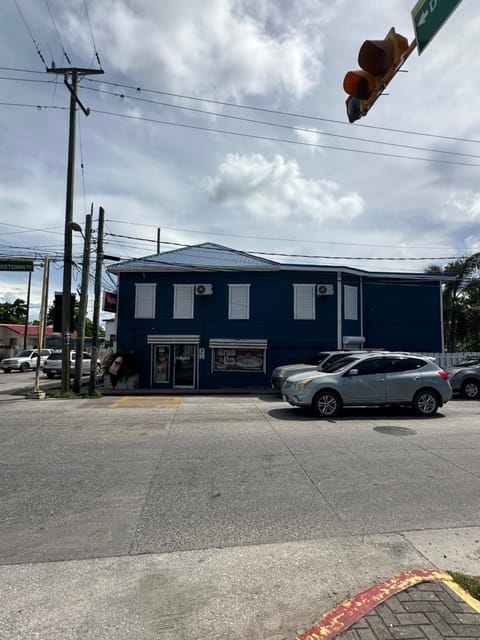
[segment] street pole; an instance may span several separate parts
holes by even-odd
[[[34,387],[32,396],[41,399],[45,397],[45,394],[41,392],[39,383],[41,356],[41,352],[44,346],[44,339],[46,316],[48,293],[49,265],[49,258],[45,257],[43,265],[44,272],[43,273],[43,278],[41,302],[39,319],[38,336],[37,361],[34,386]]]
[[[26,317],[24,327],[24,333],[23,350],[27,349],[27,340],[29,320],[30,301],[31,293],[31,280],[32,272],[30,271],[28,275],[28,285],[27,294],[26,313]]]
[[[68,392],[70,384],[70,356],[71,324],[71,285],[72,263],[72,231],[69,224],[73,218],[74,177],[76,133],[76,113],[77,105],[75,97],[78,86],[78,72],[72,71],[72,91],[70,99],[69,141],[68,148],[66,203],[64,237],[64,258],[62,298],[62,393]]]
[[[74,177],[76,132],[76,110],[78,104],[87,117],[90,111],[84,107],[77,96],[78,82],[80,76],[96,74],[104,74],[103,70],[99,70],[75,68],[61,68],[53,67],[47,69],[47,73],[64,74],[64,83],[70,92],[69,131],[66,198],[64,237],[64,260],[62,302],[62,393],[68,392],[70,385],[70,356],[71,324],[71,285],[72,263],[72,232],[70,224],[73,220]],[[71,84],[67,81],[70,76]]]
[[[97,371],[98,347],[99,324],[100,308],[101,282],[102,274],[103,252],[104,216],[104,209],[100,206],[99,213],[97,239],[96,264],[95,274],[94,297],[93,327],[92,332],[92,346],[90,372],[89,385],[89,395],[93,395],[95,391]]]
[[[92,230],[92,213],[86,215],[83,258],[82,269],[82,277],[80,295],[77,331],[75,369],[75,373],[73,389],[76,393],[80,393],[81,389],[85,328],[85,324],[87,308],[90,261],[91,236]]]

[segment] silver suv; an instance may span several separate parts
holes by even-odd
[[[338,415],[344,406],[366,406],[411,405],[419,416],[430,416],[435,414],[438,408],[452,398],[452,388],[448,380],[448,374],[435,363],[431,358],[397,353],[371,353],[369,354],[347,356],[331,366],[327,372],[305,372],[288,377],[281,389],[283,398],[293,406],[311,408],[317,416],[326,418]]]

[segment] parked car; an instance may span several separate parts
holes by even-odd
[[[309,408],[319,417],[332,417],[338,415],[344,406],[372,406],[411,405],[419,416],[430,416],[435,414],[438,408],[452,398],[452,388],[448,380],[448,374],[431,359],[427,357],[397,353],[368,353],[361,355],[351,355],[339,360],[326,371],[305,372],[288,377],[282,388],[282,393],[285,400],[293,406]]]
[[[24,350],[20,352],[15,356],[11,358],[6,358],[1,361],[0,366],[5,373],[9,373],[13,370],[17,370],[22,371],[35,370],[37,366],[38,356],[38,352],[37,348],[32,350]],[[44,363],[49,355],[52,353],[52,349],[42,349],[40,352],[40,368],[42,368]]]
[[[451,367],[446,368],[452,388],[454,393],[460,393],[463,398],[470,399],[480,399],[480,358],[472,357],[458,363]]]
[[[289,376],[307,371],[322,370],[327,368],[338,360],[350,354],[365,353],[362,351],[346,351],[338,350],[336,351],[323,351],[319,352],[313,357],[309,363],[297,363],[279,366],[274,369],[271,376],[271,387],[276,391],[281,392],[281,388],[284,382]]]
[[[58,351],[51,354],[47,359],[44,365],[43,370],[47,377],[52,379],[56,376],[62,376],[62,352]],[[82,368],[82,375],[89,375],[91,367],[91,355],[86,352],[83,353]],[[72,350],[70,353],[70,375],[72,378],[75,374],[76,352]],[[101,372],[101,362],[97,360],[96,373],[98,376]]]

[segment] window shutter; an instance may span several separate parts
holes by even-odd
[[[192,319],[194,316],[194,285],[174,285],[174,319]]]
[[[358,320],[358,288],[353,286],[345,285],[344,288],[344,319],[349,320]]]
[[[250,284],[229,284],[229,304],[228,319],[249,319],[249,300]]]
[[[315,319],[315,284],[294,284],[294,319],[313,320]]]
[[[155,304],[156,284],[152,283],[145,284],[135,283],[135,318],[140,319],[155,318]]]

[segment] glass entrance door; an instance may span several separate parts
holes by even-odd
[[[173,387],[195,387],[196,355],[196,345],[188,344],[176,344],[174,347],[174,356]]]

